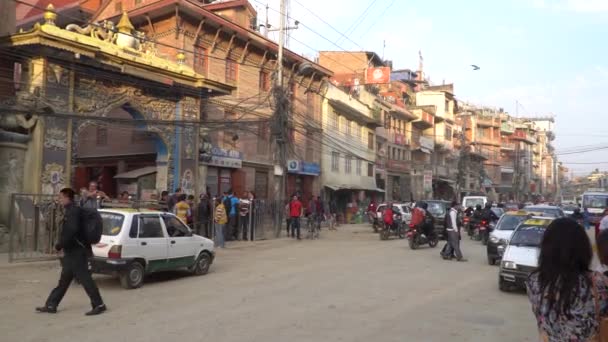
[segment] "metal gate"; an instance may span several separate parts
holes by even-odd
[[[32,194],[11,194],[9,213],[9,262],[30,261],[48,260],[58,258],[54,251],[54,245],[58,238],[60,223],[63,216],[63,208],[56,200],[56,196],[52,195]]]

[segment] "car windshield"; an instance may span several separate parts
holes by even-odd
[[[544,207],[526,207],[525,210],[536,213],[541,213],[545,215],[546,216],[557,217],[561,216],[560,211],[560,210],[556,208]]]
[[[532,247],[539,247],[542,240],[543,235],[546,229],[544,226],[529,226],[523,225],[518,228],[515,232],[511,240],[510,244],[515,246]]]
[[[493,208],[491,209],[494,213],[494,214],[500,218],[504,213],[504,209],[500,208]]]
[[[526,217],[527,216],[519,215],[504,215],[500,221],[498,223],[496,229],[499,230],[515,230],[515,229]]]
[[[428,206],[428,210],[432,215],[439,216],[445,215],[445,207],[442,203],[438,202],[427,202]]]
[[[603,209],[604,208],[608,207],[608,194],[600,194],[598,195],[584,195],[583,198],[583,206],[587,208]]]
[[[99,212],[102,219],[103,224],[103,228],[102,235],[115,236],[119,234],[121,230],[124,220],[124,215],[115,213]]]
[[[471,207],[475,208],[477,204],[478,205],[480,205],[483,207],[485,205],[484,200],[483,198],[466,198],[464,202],[464,207],[466,208]]]

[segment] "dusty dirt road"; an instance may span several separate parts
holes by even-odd
[[[321,241],[295,241],[288,239],[258,242],[255,246],[241,245],[218,252],[218,257],[209,274],[200,278],[174,273],[151,277],[142,289],[128,291],[122,289],[115,278],[97,277],[102,294],[109,308],[106,314],[96,317],[86,317],[82,314],[90,307],[82,288],[73,286],[68,292],[57,315],[35,314],[34,307],[42,303],[58,278],[57,265],[0,268],[0,341],[143,341],[308,341],[536,341],[536,328],[525,293],[501,293],[497,288],[497,267],[486,265],[484,248],[478,243],[463,239],[463,251],[469,259],[468,264],[441,260],[438,255],[441,245],[433,250],[427,247],[414,251],[409,249],[405,240],[380,241],[367,225],[341,227],[339,232],[323,231]]]

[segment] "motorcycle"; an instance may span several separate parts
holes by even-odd
[[[478,223],[474,224],[473,233],[470,238],[475,241],[482,241],[483,245],[487,244],[487,242],[489,235],[488,227],[488,223],[486,220],[482,220]],[[483,242],[484,240],[485,238],[485,243]]]
[[[470,237],[473,235],[474,231],[470,216],[466,216],[464,217],[463,218],[463,225],[466,229],[469,236]]]
[[[395,214],[393,217],[393,224],[389,226],[384,222],[382,228],[379,235],[381,240],[388,240],[391,235],[395,235],[399,237],[399,239],[405,239],[405,231],[403,226],[403,222],[400,215]]]
[[[418,228],[414,225],[410,223],[409,229],[407,235],[409,247],[413,250],[417,249],[420,245],[429,244],[429,246],[433,248],[436,247],[439,241],[437,234],[432,230],[431,236],[427,236],[421,232],[419,232]]]
[[[381,224],[378,217],[378,214],[374,212],[370,211],[368,213],[368,218],[372,226],[374,233],[377,233]]]

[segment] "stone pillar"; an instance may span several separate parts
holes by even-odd
[[[11,203],[11,193],[20,193],[23,189],[23,178],[26,152],[29,135],[11,132],[0,129],[0,160],[2,160],[0,167],[0,250],[3,249],[5,237],[8,233],[9,221],[9,215]]]

